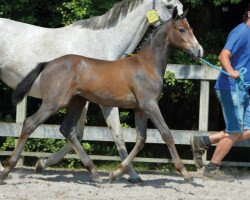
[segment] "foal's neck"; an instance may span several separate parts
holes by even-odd
[[[166,68],[168,57],[169,52],[170,48],[170,43],[168,40],[168,27],[171,22],[167,22],[169,23],[163,25],[152,35],[150,40],[148,44],[149,45],[151,49],[151,53],[154,60],[154,65],[153,67],[158,71],[159,75],[164,76]]]

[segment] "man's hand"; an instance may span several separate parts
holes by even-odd
[[[240,77],[240,76],[239,72],[235,70],[230,70],[232,71],[228,72],[230,75],[230,77],[236,79]]]

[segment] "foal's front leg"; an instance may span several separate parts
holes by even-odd
[[[110,180],[112,181],[114,180],[120,175],[127,172],[130,168],[131,164],[133,160],[141,149],[143,148],[146,140],[147,122],[147,117],[143,111],[135,111],[135,125],[137,134],[136,143],[133,149],[130,153],[126,158],[126,159],[122,161],[122,163],[118,166],[117,170],[111,173],[110,174]]]
[[[151,102],[146,105],[145,106],[144,108],[146,113],[150,118],[153,123],[160,133],[162,137],[162,138],[167,145],[169,149],[171,155],[173,159],[173,162],[177,171],[181,173],[186,180],[192,180],[192,176],[188,173],[180,158],[175,146],[173,138],[171,132],[169,128],[165,122],[160,110],[157,102],[155,101],[156,102]]]

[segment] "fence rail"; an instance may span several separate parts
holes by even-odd
[[[212,133],[208,131],[209,99],[210,90],[209,87],[210,81],[217,79],[218,72],[215,70],[205,66],[195,65],[169,65],[166,71],[174,72],[176,79],[193,79],[200,80],[200,91],[199,114],[199,125],[198,130],[172,130],[173,137],[176,144],[184,145],[188,145],[191,137],[199,135],[208,135]],[[21,130],[21,125],[26,116],[27,101],[26,99],[17,106],[16,123],[6,123],[0,122],[0,136],[18,137]],[[113,140],[108,128],[104,127],[92,127],[86,126],[84,132],[84,136],[83,140],[88,141],[113,141]],[[42,138],[63,139],[63,136],[59,132],[59,125],[40,125],[31,136],[31,138]],[[147,143],[163,144],[163,142],[160,135],[156,129],[148,129]],[[123,129],[124,138],[126,142],[135,142],[136,132],[134,128]],[[168,163],[173,161],[171,159],[155,158],[136,158],[135,161],[142,162],[147,162]],[[22,156],[46,157],[51,154],[40,152],[23,152]],[[120,160],[118,156],[104,156],[94,155],[90,158],[97,160]],[[223,162],[224,165],[235,166],[244,166],[249,167],[250,163],[246,162]],[[250,140],[245,140],[234,145],[238,147],[250,147]],[[182,160],[186,164],[193,164],[192,160]],[[0,155],[10,155],[10,152],[6,152],[0,151]],[[66,158],[79,158],[75,155],[69,154]],[[206,154],[205,159],[206,161]]]

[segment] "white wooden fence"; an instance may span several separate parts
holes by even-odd
[[[208,135],[214,132],[208,132],[209,103],[210,89],[209,85],[211,80],[216,80],[218,73],[217,71],[206,66],[194,65],[168,65],[167,70],[173,72],[177,79],[193,79],[200,80],[199,122],[199,126],[197,131],[183,130],[171,130],[176,144],[185,145],[190,145],[190,138],[196,135]],[[21,130],[22,123],[26,116],[27,99],[25,99],[17,106],[16,123],[0,123],[0,136],[18,137]],[[86,127],[84,131],[84,136],[83,140],[88,141],[113,141],[108,128],[104,127]],[[31,138],[44,138],[63,139],[63,136],[59,132],[59,125],[41,125],[31,136]],[[163,142],[160,135],[156,129],[149,129],[148,132],[147,143],[163,144]],[[123,129],[124,138],[126,142],[135,142],[136,134],[135,130],[131,128]],[[171,159],[153,158],[136,158],[135,161],[144,162],[167,163],[172,162]],[[119,156],[102,156],[94,155],[90,157],[95,160],[120,160]],[[37,152],[23,152],[22,156],[46,157],[50,155],[49,153]],[[223,162],[222,164],[229,166],[250,166],[250,163],[246,162],[235,162]],[[246,140],[235,144],[235,146],[246,147],[250,147],[250,140]],[[66,156],[66,158],[78,158],[78,155],[71,154]],[[186,164],[193,164],[193,160],[182,160]],[[0,152],[0,155],[10,155],[11,152]],[[205,154],[204,158],[207,163],[207,157]]]

